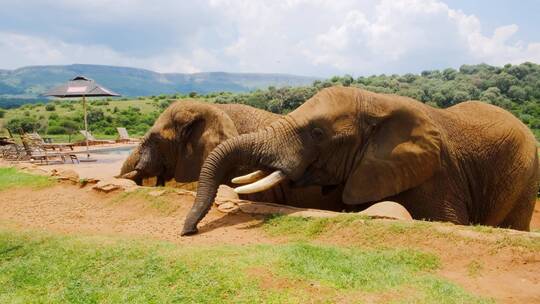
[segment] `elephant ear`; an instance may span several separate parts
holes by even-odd
[[[367,202],[376,201],[392,196],[417,186],[430,178],[440,166],[441,137],[439,131],[428,116],[419,109],[409,106],[394,107],[394,109],[380,115],[373,115],[367,118],[371,131],[367,138],[367,142],[363,146],[364,151],[359,152],[359,157],[353,165],[353,169],[346,183],[343,194],[343,201],[348,204],[359,204]]]
[[[184,102],[181,110],[174,112],[174,121],[176,128],[177,137],[179,138],[178,144],[177,159],[175,167],[175,180],[179,182],[190,182],[198,180],[201,167],[209,153],[218,145],[227,139],[239,135],[233,122],[227,114],[221,110],[209,104],[198,102]]]

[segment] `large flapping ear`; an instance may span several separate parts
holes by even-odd
[[[200,170],[206,158],[214,148],[222,142],[230,138],[239,135],[233,122],[227,114],[221,110],[207,103],[186,101],[184,102],[179,102],[178,110],[173,113],[173,119],[175,126],[175,130],[178,141],[177,158],[175,172],[175,179],[179,182],[190,182],[198,180]]]
[[[360,156],[353,165],[353,169],[346,183],[343,195],[344,202],[348,204],[360,204],[366,202],[377,201],[415,187],[429,179],[440,166],[441,136],[437,128],[421,107],[415,107],[406,104],[412,101],[391,102],[387,100],[373,113],[367,113],[366,120],[371,133],[365,139]]]

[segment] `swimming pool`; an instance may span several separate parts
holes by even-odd
[[[122,146],[118,147],[113,147],[98,149],[94,149],[90,150],[91,155],[92,154],[106,154],[125,155],[129,155],[131,152],[135,147],[136,146]]]

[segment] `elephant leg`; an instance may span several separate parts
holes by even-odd
[[[499,227],[508,228],[525,231],[530,231],[530,224],[536,201],[536,195],[532,195],[528,194],[523,196],[517,203],[514,207],[505,218]]]
[[[165,179],[164,177],[160,175],[161,176],[157,176],[156,182],[156,186],[165,186]]]

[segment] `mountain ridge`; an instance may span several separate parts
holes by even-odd
[[[161,73],[146,69],[118,66],[86,64],[72,64],[70,65],[54,65],[28,66],[10,70],[0,69],[0,106],[2,106],[2,99],[33,99],[40,98],[43,93],[50,88],[67,81],[77,75],[84,75],[95,80],[104,86],[126,97],[130,97],[193,92],[204,93],[219,91],[246,92],[256,89],[272,86],[280,87],[287,86],[307,85],[321,78],[288,74],[274,73],[231,73],[219,71],[215,72],[183,73]]]

